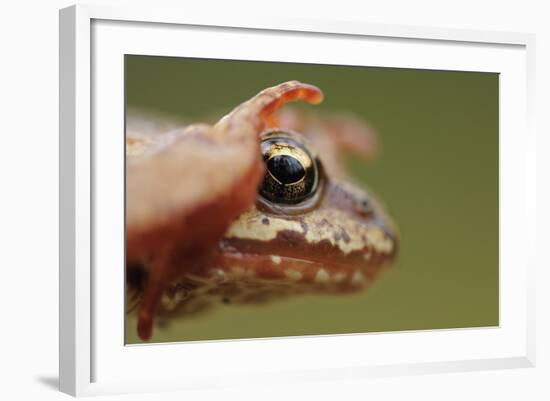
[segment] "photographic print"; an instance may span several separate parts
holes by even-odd
[[[499,322],[499,210],[498,73],[472,72],[125,55],[125,108],[126,296],[125,331],[127,344],[359,333],[497,326]]]

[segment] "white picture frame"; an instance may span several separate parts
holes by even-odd
[[[359,22],[293,20],[248,15],[237,18],[152,8],[112,8],[107,6],[79,5],[60,10],[60,391],[74,395],[208,388],[262,382],[291,382],[296,380],[314,380],[535,366],[534,311],[534,261],[521,255],[535,255],[530,251],[535,233],[534,174],[535,134],[531,127],[534,89],[534,34],[373,25]],[[300,338],[241,340],[126,348],[116,324],[122,312],[122,287],[120,285],[123,270],[96,271],[98,264],[118,266],[123,248],[106,250],[95,235],[104,228],[101,216],[119,222],[123,217],[123,204],[115,202],[112,208],[100,200],[106,191],[120,191],[120,174],[112,174],[108,181],[96,178],[112,171],[124,170],[119,156],[123,145],[120,136],[98,141],[93,132],[123,132],[121,55],[127,53],[206,57],[209,45],[220,34],[233,35],[236,44],[241,39],[251,46],[236,45],[217,52],[218,58],[269,59],[252,47],[253,37],[261,32],[264,40],[295,36],[302,41],[327,41],[332,37],[372,46],[374,57],[368,65],[410,68],[471,69],[501,73],[501,325],[498,328],[460,329],[346,336],[313,336]],[[202,46],[181,49],[165,38],[188,34],[186,27],[192,27]],[[173,364],[179,352],[193,363],[184,375],[174,373]],[[290,45],[287,53],[271,54],[269,60],[297,61]],[[308,357],[288,366],[285,357],[299,349]],[[362,352],[349,352],[344,359],[334,351],[343,348],[369,350],[369,361]],[[384,46],[400,46],[398,55],[382,50],[376,44],[383,40]],[[511,141],[511,131],[525,133],[521,142]],[[142,376],[133,368],[141,364],[150,367]],[[122,241],[123,231],[114,230],[114,241]],[[213,367],[201,361],[223,358]],[[404,61],[401,55],[414,49],[414,56]],[[102,168],[96,163],[99,153],[106,162]],[[347,57],[335,51],[325,57]],[[270,361],[269,368],[253,355]],[[516,162],[512,167],[508,161],[512,152]],[[519,240],[511,231],[526,233]],[[322,359],[316,356],[321,347],[325,352]],[[464,62],[457,62],[457,55],[464,55]],[[93,296],[101,287],[101,299]],[[389,350],[404,350],[390,356]],[[522,191],[511,190],[520,184]],[[347,61],[362,64],[364,60]]]

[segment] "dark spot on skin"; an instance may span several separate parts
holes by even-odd
[[[356,201],[356,205],[355,207],[356,211],[359,215],[364,217],[368,215],[371,211],[369,203],[369,201],[365,199],[360,200]]]
[[[230,299],[226,297],[224,297],[223,296],[222,301],[224,304],[228,304],[230,303]]]
[[[308,229],[308,225],[302,220],[304,219],[300,219],[299,222],[303,231],[304,236],[306,233],[307,235]]]
[[[350,238],[349,236],[345,230],[346,229],[342,229],[342,237],[345,243],[349,243],[350,242]]]
[[[285,230],[278,233],[278,235],[281,240],[285,241],[287,246],[293,247],[299,244],[303,238],[303,234],[292,231]]]
[[[269,219],[266,217],[265,216],[262,220],[262,223],[265,225],[269,225],[270,223]]]
[[[341,238],[340,234],[337,232],[335,232],[333,236],[333,237],[335,241],[339,241]]]

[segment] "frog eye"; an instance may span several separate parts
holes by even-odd
[[[319,186],[319,162],[312,154],[303,143],[284,132],[275,131],[263,136],[261,147],[263,158],[266,165],[266,172],[259,190],[260,195],[265,199],[273,203],[290,205],[297,204],[309,198],[315,194]]]

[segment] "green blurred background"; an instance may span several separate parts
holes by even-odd
[[[349,165],[357,179],[379,195],[400,227],[401,243],[397,262],[366,293],[338,296],[303,296],[256,306],[221,306],[210,313],[176,321],[156,330],[152,342],[241,338],[493,326],[499,324],[498,259],[498,145],[498,74],[466,72],[192,59],[139,56],[125,56],[126,100],[128,106],[178,115],[191,121],[204,121],[206,116],[218,118],[262,89],[284,81],[295,79],[316,85],[324,91],[325,100],[320,106],[307,106],[319,111],[351,111],[367,119],[379,132],[383,146],[381,157],[371,164],[350,158]],[[134,315],[126,319],[126,343],[139,343]]]

